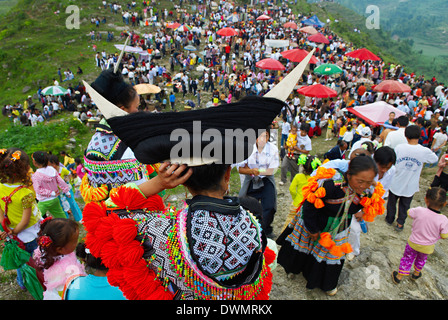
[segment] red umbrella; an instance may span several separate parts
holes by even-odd
[[[385,80],[381,82],[376,86],[375,86],[373,90],[377,92],[390,93],[398,93],[409,92],[411,91],[411,87],[399,81],[395,80]]]
[[[293,62],[301,62],[309,53],[308,51],[301,49],[290,49],[292,50],[288,50],[281,52],[281,54],[284,58],[289,60]],[[312,56],[309,63],[311,64],[315,64],[318,62],[315,56]]]
[[[329,88],[321,84],[314,84],[316,85],[306,86],[302,87],[297,90],[298,93],[303,95],[305,96],[321,98],[326,98],[335,97],[338,95],[336,91]]]
[[[294,29],[294,30],[298,28],[297,24],[294,22],[288,22],[284,24],[283,27],[285,28],[289,28]]]
[[[285,66],[282,65],[278,60],[270,58],[266,58],[266,59],[261,60],[256,63],[256,67],[263,69],[274,70],[285,70]]]
[[[380,58],[367,49],[365,48],[361,48],[363,49],[359,49],[346,53],[345,55],[349,57],[356,58],[357,58],[360,60],[372,60],[376,61],[381,60]]]
[[[229,27],[225,27],[217,31],[217,34],[221,36],[234,36],[238,34],[238,32],[233,28]]]
[[[176,22],[171,22],[173,23],[168,23],[166,27],[168,28],[175,29],[176,29],[181,26],[181,24]]]
[[[323,35],[321,33],[317,33],[317,34],[312,35],[307,38],[308,40],[313,42],[320,43],[329,44],[329,40]]]
[[[259,16],[256,20],[268,20],[272,19],[270,16],[266,15],[262,14],[264,15]]]

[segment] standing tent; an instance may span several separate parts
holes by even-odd
[[[310,25],[314,27],[321,28],[325,26],[325,23],[321,22],[316,15],[315,15],[311,17],[302,21],[302,23],[306,25]]]

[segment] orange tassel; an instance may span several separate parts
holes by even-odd
[[[318,242],[324,247],[328,249],[334,246],[335,244],[335,242],[331,239],[331,235],[327,232],[324,232],[320,234],[320,238]]]
[[[321,198],[325,197],[326,195],[326,191],[324,187],[321,187],[317,189],[315,193],[316,197]]]
[[[323,203],[322,199],[318,198],[317,197],[314,203],[315,207],[318,209],[323,208],[324,206],[324,201]]]
[[[307,197],[307,201],[311,203],[314,203],[316,201],[316,197],[314,193],[310,193]]]
[[[349,244],[351,243],[346,242],[348,243],[344,243],[340,246],[342,251],[347,254],[347,253],[351,253],[353,250],[351,245]]]
[[[337,257],[341,257],[343,253],[341,248],[342,247],[334,245],[336,246],[332,246],[329,250],[330,254]]]

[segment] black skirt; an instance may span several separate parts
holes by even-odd
[[[294,249],[289,241],[284,241],[282,246],[278,254],[278,263],[285,269],[286,273],[298,274],[302,273],[307,282],[306,288],[309,289],[319,288],[324,291],[330,291],[336,288],[338,284],[339,277],[343,267],[345,259],[341,259],[341,264],[328,264],[324,262],[318,262],[313,255],[300,252]]]

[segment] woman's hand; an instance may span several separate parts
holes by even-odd
[[[364,212],[365,211],[361,210],[359,211],[355,214],[354,215],[356,219],[358,222],[364,219],[362,219]]]
[[[181,176],[182,172],[184,172],[188,165],[171,164],[170,162],[165,162],[160,165],[158,175],[160,182],[164,189],[171,189],[176,187],[181,184],[185,183],[192,174],[192,170],[190,167],[185,174]]]
[[[158,175],[148,181],[143,183],[138,186],[141,192],[147,197],[157,194],[166,189],[171,189],[176,187],[184,183],[188,180],[191,175],[193,171],[191,168],[182,176],[179,175],[188,167],[185,165],[172,164],[169,162],[165,162],[160,165]]]
[[[7,232],[2,231],[1,233],[0,231],[0,240],[5,240],[7,236]]]
[[[310,232],[310,237],[312,241],[317,241],[319,238],[320,234],[318,231],[317,233],[316,233],[311,234]]]

